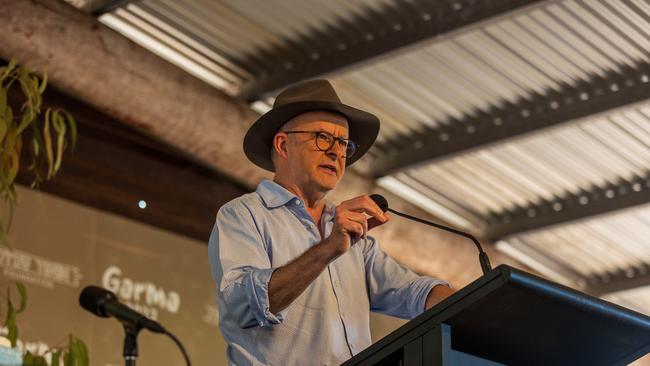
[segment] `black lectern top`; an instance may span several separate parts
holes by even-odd
[[[373,345],[343,365],[375,364],[363,361],[377,358],[379,352],[389,354],[441,323],[451,326],[451,348],[489,360],[509,365],[624,365],[650,352],[650,317],[532,275],[505,265],[501,265]]]

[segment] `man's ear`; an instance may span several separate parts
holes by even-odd
[[[285,159],[287,158],[287,135],[283,133],[278,133],[274,136],[273,141],[273,147],[276,154],[277,155]]]

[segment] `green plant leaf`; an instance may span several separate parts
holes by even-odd
[[[4,74],[0,75],[0,82],[2,82],[7,78],[13,73],[14,73],[16,68],[17,64],[16,60],[12,59],[9,64],[5,69]]]
[[[73,151],[76,145],[77,137],[77,127],[76,122],[74,118],[68,111],[64,112],[70,133],[71,149],[72,147]]]
[[[39,84],[40,80],[35,76],[33,76],[34,101],[34,106],[33,106],[35,114],[37,114],[33,117],[35,117],[41,113],[42,99],[42,94],[43,93],[39,92],[40,87]]]
[[[60,350],[56,350],[52,352],[51,365],[49,366],[59,366],[61,357],[61,352]]]
[[[9,290],[7,292],[7,313],[5,321],[5,326],[8,330],[7,338],[10,340],[12,347],[15,347],[18,335],[18,329],[16,323],[16,316],[12,302],[11,302]]]
[[[11,227],[14,215],[16,199],[15,187],[14,187],[12,182],[12,184],[7,191],[8,195],[8,199],[6,200],[8,204],[8,210],[7,221],[6,230],[8,231]]]
[[[2,221],[2,219],[0,216],[0,244],[8,249],[10,249],[11,251],[12,248],[6,236],[4,225]]]
[[[27,351],[26,352],[23,356],[23,365],[33,365],[34,363],[34,356],[31,352]]]
[[[49,366],[59,366],[61,361],[61,350],[58,349],[53,352],[52,351],[51,365]]]
[[[27,361],[23,360],[23,365],[26,366],[48,366],[46,359],[42,356],[36,355],[31,354],[31,359]]]
[[[48,179],[52,176],[53,160],[53,156],[52,139],[50,131],[50,127],[52,111],[48,109],[45,114],[45,119],[42,134],[44,142],[45,154],[48,168],[47,179]]]
[[[63,116],[56,110],[53,114],[53,126],[55,130],[57,137],[56,152],[56,156],[53,169],[53,176],[57,173],[60,167],[65,146],[66,126],[65,120]]]
[[[13,109],[8,104],[5,110],[4,116],[4,120],[1,128],[3,129],[2,133],[2,137],[0,140],[1,143],[4,139],[8,130],[12,124],[14,114],[13,113]]]
[[[34,123],[32,126],[33,131],[32,136],[32,160],[28,168],[30,170],[33,172],[34,176],[31,186],[33,188],[37,187],[42,180],[41,171],[42,162],[44,158],[42,154],[42,147],[44,143],[41,135],[38,129]]]
[[[76,360],[75,355],[70,352],[70,350],[66,350],[68,351],[64,352],[64,366],[76,366]]]
[[[31,80],[25,69],[21,68],[19,70],[18,81],[22,92],[26,99],[27,99],[23,105],[22,110],[31,109],[35,104],[33,100],[33,92],[30,88]]]
[[[9,191],[13,186],[13,183],[17,174],[19,166],[19,155],[21,148],[21,143],[20,138],[16,135],[14,129],[7,134],[4,149],[2,152],[2,161],[4,185],[4,192],[5,200],[12,198]]]
[[[47,71],[44,71],[41,83],[38,89],[39,93],[42,94],[43,94],[47,86],[48,78],[48,76]]]
[[[40,156],[41,151],[40,150],[40,146],[41,142],[40,135],[36,135],[33,139],[33,145],[32,143],[33,149],[33,153],[34,157],[36,157]]]
[[[17,281],[16,286],[20,296],[20,305],[18,309],[16,311],[17,314],[23,312],[25,309],[27,305],[28,296],[26,288],[24,284]]]
[[[34,121],[36,117],[36,113],[34,109],[32,108],[27,108],[23,113],[22,118],[21,116],[21,121],[16,131],[18,135],[19,134]]]
[[[69,345],[70,352],[74,357],[76,364],[74,365],[83,366],[87,366],[89,363],[89,356],[88,351],[86,346],[82,340],[70,334],[70,338]]]
[[[34,121],[40,112],[41,102],[41,95],[39,92],[39,80],[35,75],[31,75],[23,68],[21,70],[21,74],[19,82],[24,95],[27,99],[21,109],[23,113],[22,116],[21,121],[17,130],[17,134],[19,134],[30,124]]]
[[[17,175],[20,163],[19,162],[19,145],[15,145],[13,149],[5,151],[5,160],[6,158],[5,165],[6,171],[4,172],[5,176],[5,185],[8,187],[12,186],[14,182]]]
[[[8,106],[7,94],[7,90],[5,89],[0,87],[0,118],[4,118],[5,114],[5,111]]]

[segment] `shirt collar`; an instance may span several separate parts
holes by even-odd
[[[297,196],[272,180],[265,179],[257,186],[256,192],[262,199],[265,205],[269,208],[274,208],[286,205],[288,203],[297,198]],[[330,200],[325,200],[325,206],[323,212],[323,216],[326,216],[328,221],[333,219],[336,206]]]
[[[275,182],[270,180],[265,179],[257,186],[256,192],[262,199],[264,203],[268,208],[272,208],[279,207],[285,205],[290,201],[297,197],[294,194]]]

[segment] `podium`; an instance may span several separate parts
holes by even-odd
[[[453,366],[540,365],[626,365],[650,352],[650,317],[641,314],[505,265],[501,265],[382,339],[343,364],[345,366]]]

